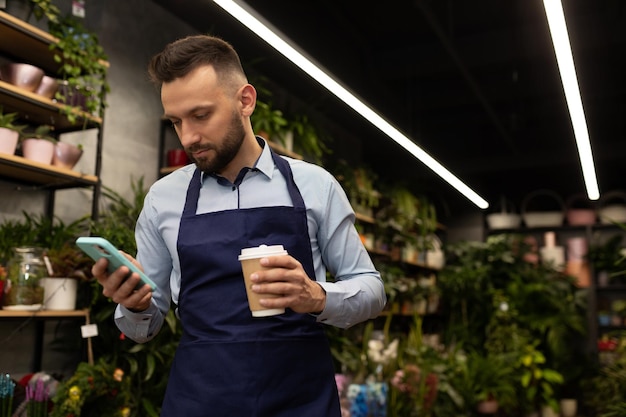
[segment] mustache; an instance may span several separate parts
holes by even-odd
[[[201,151],[211,150],[215,150],[217,148],[216,147],[210,144],[194,144],[184,149],[188,153],[193,153]]]

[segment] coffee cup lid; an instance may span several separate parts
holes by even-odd
[[[283,255],[287,254],[287,253],[282,245],[259,245],[261,246],[250,248],[245,248],[241,250],[241,253],[238,258],[240,260],[250,259],[263,257],[268,256]]]

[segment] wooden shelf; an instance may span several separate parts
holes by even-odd
[[[94,186],[99,183],[96,176],[85,174],[71,170],[29,160],[19,156],[0,153],[0,176],[5,178],[14,180],[23,183],[41,185],[57,189],[76,187]]]
[[[161,175],[166,175],[178,169],[183,167],[182,165],[180,166],[169,166],[160,168],[159,172],[160,172]]]
[[[43,318],[74,318],[79,317],[88,319],[89,315],[89,309],[73,310],[47,310],[29,311],[1,310],[0,312],[0,318],[26,318],[30,317]]]
[[[58,39],[46,32],[0,10],[0,37],[3,41],[2,50],[15,58],[39,67],[48,72],[55,73],[59,70],[60,64],[54,61],[54,55],[50,50],[51,45],[58,42]]]
[[[87,121],[86,128],[94,128],[102,125],[102,119],[91,115],[83,111],[76,109],[73,111],[77,117],[76,123],[72,124],[62,112],[64,105],[58,103],[43,96],[39,95],[0,80],[0,100],[6,113],[15,112],[28,115],[27,122],[37,125],[54,125],[55,131],[60,133],[79,130],[83,128],[83,122]]]

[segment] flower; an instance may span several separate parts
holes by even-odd
[[[405,403],[416,409],[413,411],[419,411],[420,409],[427,410],[431,408],[437,396],[438,382],[437,376],[433,373],[429,373],[422,382],[422,370],[415,364],[407,364],[402,369],[397,370],[390,382],[392,386],[396,388],[404,397]]]
[[[118,382],[121,382],[123,378],[124,374],[124,372],[122,369],[118,368],[116,368],[113,374],[113,379]]]
[[[386,347],[383,340],[374,339],[368,340],[368,347],[367,356],[374,364],[384,366],[389,365],[391,361],[397,358],[399,339],[395,339],[390,343]]]
[[[79,387],[74,385],[68,390],[69,398],[71,401],[77,401],[80,399],[81,391]]]
[[[80,363],[74,375],[68,380],[63,382],[53,399],[54,405],[50,417],[80,417],[83,409],[98,409],[102,415],[121,417],[127,417],[131,415],[131,410],[129,406],[132,397],[129,378],[124,378],[124,371],[101,359],[97,364]]]

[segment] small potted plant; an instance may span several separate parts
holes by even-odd
[[[467,377],[477,412],[481,414],[495,414],[498,409],[511,410],[516,406],[516,394],[514,376],[514,368],[510,365],[515,362],[511,362],[505,354],[488,354],[484,355],[477,352],[472,352],[468,355],[467,364]]]
[[[617,234],[612,236],[603,243],[597,243],[590,245],[586,256],[597,276],[599,286],[604,286],[608,285],[612,277],[617,276],[624,268],[620,266],[624,257],[622,253],[622,242],[623,238],[622,234]]]
[[[22,156],[27,159],[45,164],[51,164],[57,139],[51,134],[53,128],[49,125],[40,125],[31,133],[24,133],[21,143]]]
[[[2,106],[0,106],[0,153],[12,155],[15,153],[20,136],[25,126],[19,126],[15,124],[18,117],[18,113],[4,113]]]

